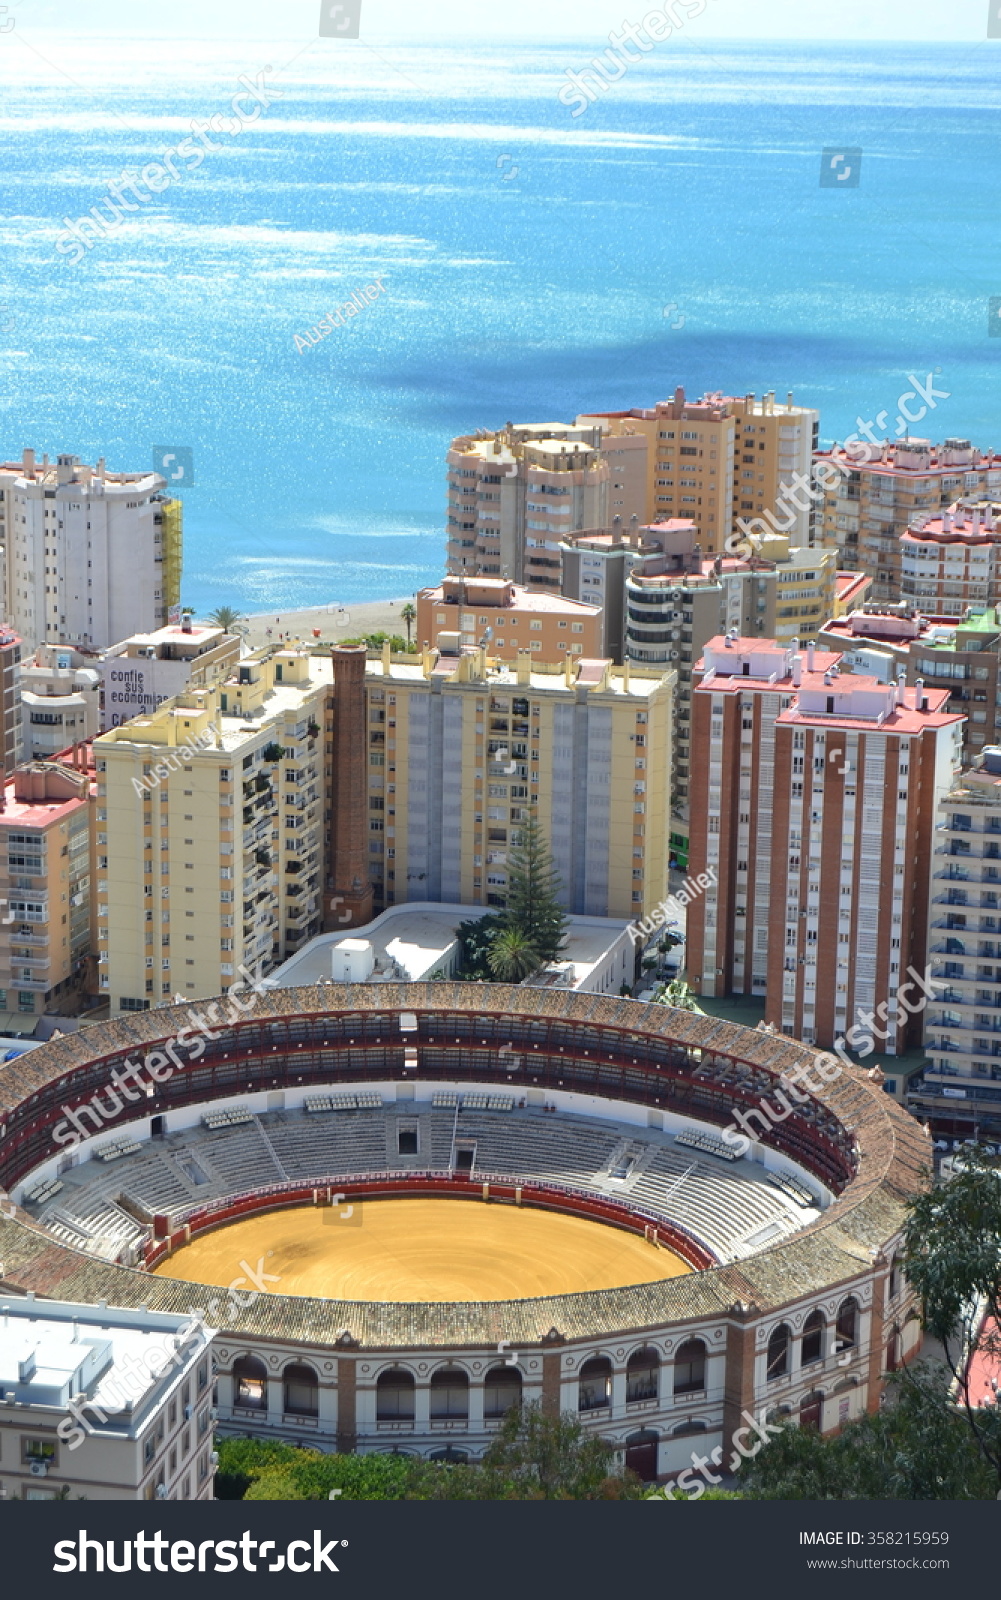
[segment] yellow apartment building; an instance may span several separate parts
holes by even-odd
[[[506,902],[510,856],[529,810],[535,807],[563,884],[566,909],[573,914],[631,918],[645,915],[667,895],[674,671],[613,666],[609,661],[566,656],[563,666],[546,669],[525,652],[513,663],[502,662],[480,648],[450,654],[428,651],[420,658],[370,659],[365,666],[369,874],[376,910],[412,899],[501,908]]]
[[[155,1007],[177,994],[185,998],[223,993],[239,977],[241,965],[256,971],[290,955],[320,928],[324,847],[322,749],[332,685],[332,663],[301,648],[269,646],[241,661],[226,682],[174,696],[150,714],[104,733],[93,743],[98,786],[96,827],[104,865],[97,882],[98,985],[110,1000],[112,1014]]]

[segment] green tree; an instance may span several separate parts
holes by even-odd
[[[208,622],[214,626],[221,628],[225,631],[231,632],[235,625],[243,622],[242,614],[233,607],[226,605],[222,605],[209,615]]]
[[[871,1500],[994,1499],[995,1481],[960,1412],[950,1404],[948,1375],[940,1365],[922,1361],[913,1372],[894,1375],[888,1386],[886,1404],[876,1414],[867,1414],[846,1425],[838,1435],[823,1438],[817,1430],[789,1425],[768,1441],[741,1472],[738,1486],[743,1499]]]
[[[407,602],[401,609],[400,616],[406,627],[407,645],[407,649],[410,650],[412,628],[417,616],[417,612],[415,607],[411,602]]]
[[[565,1412],[554,1416],[544,1414],[538,1402],[510,1409],[484,1458],[482,1470],[494,1489],[506,1492],[492,1494],[490,1498],[546,1499],[610,1499],[641,1498],[644,1492],[635,1474],[621,1474],[614,1469],[614,1446],[607,1440],[586,1431],[578,1418]]]
[[[460,946],[460,978],[466,981],[489,981],[492,976],[489,965],[489,956],[493,939],[503,926],[501,919],[493,913],[479,918],[469,919],[459,924],[456,931]]]
[[[904,1234],[903,1271],[921,1300],[923,1329],[941,1344],[954,1385],[954,1397],[979,1452],[995,1476],[997,1490],[1001,1490],[1001,1418],[998,1406],[980,1408],[971,1403],[968,1376],[971,1359],[981,1356],[996,1363],[1001,1355],[1001,1171],[996,1160],[973,1148],[962,1159],[962,1171],[913,1201]]]
[[[519,929],[538,951],[540,961],[552,961],[558,957],[564,945],[568,920],[558,900],[562,884],[534,809],[520,828],[520,840],[510,853],[508,867],[508,892],[504,925]]]
[[[487,956],[487,963],[491,976],[500,982],[519,983],[540,966],[540,957],[538,949],[532,942],[529,936],[518,927],[510,925],[496,932],[491,942]]]

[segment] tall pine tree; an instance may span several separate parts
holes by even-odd
[[[520,828],[520,842],[510,853],[508,867],[508,892],[504,923],[524,934],[538,952],[540,961],[552,961],[558,957],[564,945],[568,920],[559,902],[561,879],[553,861],[534,808]]]

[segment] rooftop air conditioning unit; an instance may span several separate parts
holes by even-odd
[[[32,1476],[39,1477],[46,1477],[48,1472],[48,1467],[47,1463],[40,1461],[31,1461],[29,1470]]]

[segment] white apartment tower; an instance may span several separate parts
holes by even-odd
[[[6,618],[30,650],[43,643],[59,643],[99,650],[139,632],[151,632],[168,622],[168,609],[179,601],[181,561],[181,503],[163,496],[166,480],[153,472],[111,473],[102,459],[95,467],[83,466],[75,456],[61,454],[53,466],[45,456],[39,465],[32,450],[24,450],[22,462],[0,465],[0,534],[6,550]]]

